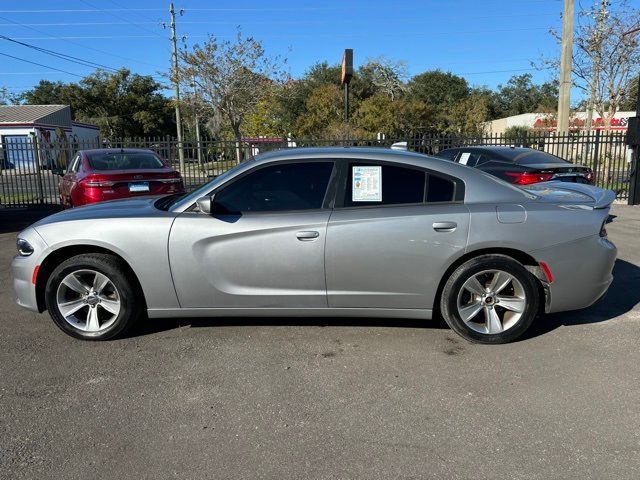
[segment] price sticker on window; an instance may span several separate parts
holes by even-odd
[[[352,201],[357,202],[382,202],[382,181],[381,166],[354,166],[352,169]]]
[[[461,158],[460,156],[459,162],[460,164],[467,165],[469,159],[471,154],[468,152],[464,152],[466,153],[462,153]]]

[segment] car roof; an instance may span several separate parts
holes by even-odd
[[[507,160],[516,161],[517,159],[535,152],[540,152],[540,150],[523,147],[501,146],[493,146],[489,145],[487,146],[481,145],[483,146],[464,146],[451,148],[457,150],[475,151],[482,152],[488,152]]]
[[[99,149],[90,149],[80,150],[85,154],[91,154],[112,153],[139,153],[143,152],[148,153],[156,153],[152,151],[154,150],[143,148],[103,148]]]
[[[276,158],[280,158],[317,157],[322,156],[334,159],[340,159],[366,156],[378,156],[382,154],[388,157],[393,157],[399,159],[406,159],[407,157],[419,159],[430,158],[423,154],[402,150],[396,150],[388,148],[374,147],[361,147],[343,146],[341,147],[306,147],[288,148],[264,153],[257,156],[255,160],[268,160]]]

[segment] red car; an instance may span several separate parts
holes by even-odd
[[[184,193],[184,187],[181,175],[150,149],[98,149],[81,151],[76,154],[59,183],[60,198],[63,208],[70,208],[87,204],[144,195],[156,195]]]

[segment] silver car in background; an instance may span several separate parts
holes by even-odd
[[[504,343],[521,336],[539,314],[584,308],[598,300],[610,286],[617,248],[606,237],[605,225],[615,193],[587,185],[550,182],[521,189],[468,166],[414,153],[381,149],[324,148],[288,150],[266,154],[241,164],[186,196],[148,197],[102,203],[61,212],[44,219],[18,234],[18,253],[13,262],[14,285],[19,305],[37,312],[48,310],[55,323],[69,335],[88,340],[109,339],[123,332],[140,317],[271,316],[352,316],[429,319],[438,311],[451,328],[468,340],[483,343]]]

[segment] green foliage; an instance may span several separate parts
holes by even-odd
[[[409,81],[408,86],[409,95],[415,99],[436,107],[440,109],[444,109],[465,98],[469,95],[470,91],[467,81],[463,78],[448,72],[443,72],[440,70],[433,70],[424,72],[415,76]]]
[[[78,83],[53,82],[42,80],[33,89],[22,94],[21,101],[27,104],[63,104],[71,106],[73,119],[98,125],[103,135],[114,137],[132,137],[174,134],[173,111],[170,101],[161,94],[162,86],[151,77],[133,74],[126,68],[113,73],[98,70],[93,74],[84,78]]]
[[[259,103],[275,92],[277,87],[289,78],[281,69],[287,60],[277,57],[267,56],[261,43],[252,37],[243,37],[240,31],[233,41],[221,41],[211,36],[202,45],[196,44],[192,49],[181,51],[181,65],[177,73],[179,78],[188,79],[196,85],[200,93],[199,100],[210,108],[217,115],[223,117],[238,141],[242,138],[246,118],[258,107]]]
[[[529,127],[525,126],[518,125],[514,125],[506,128],[504,132],[504,138],[511,140],[519,140],[526,139],[529,134],[530,134],[531,130]]]
[[[315,87],[310,93],[305,102],[305,111],[297,119],[295,133],[300,136],[322,136],[328,128],[329,129],[342,122],[344,117],[344,109],[342,93],[340,89],[336,84],[326,83]]]
[[[533,84],[531,74],[527,73],[520,75],[514,76],[508,81],[506,85],[499,85],[494,97],[495,106],[497,118],[527,113],[538,112],[542,112],[546,113],[553,112],[557,109],[558,101],[558,82],[549,82],[538,85]]]
[[[469,96],[457,102],[450,108],[446,130],[449,133],[457,133],[465,135],[478,135],[483,133],[483,123],[487,121],[489,116],[489,98],[481,93],[474,93]]]

